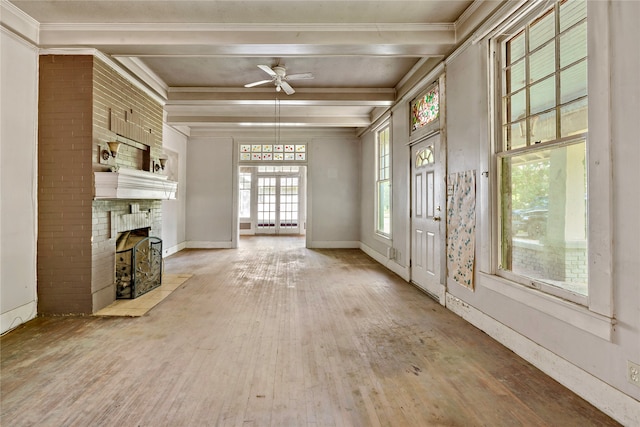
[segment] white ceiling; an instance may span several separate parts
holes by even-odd
[[[38,43],[42,48],[96,49],[113,58],[130,70],[165,100],[166,121],[188,133],[250,125],[273,126],[276,95],[280,102],[280,126],[334,127],[361,128],[368,126],[379,111],[389,107],[410,84],[427,73],[466,39],[483,20],[503,2],[479,0],[394,0],[380,1],[346,0],[312,1],[305,0],[255,1],[214,0],[183,1],[133,0],[108,1],[28,0],[2,0],[5,7],[16,7],[37,21]],[[315,79],[291,81],[297,93],[287,96],[270,84],[246,89],[244,84],[269,78],[257,65],[272,65],[285,64],[288,74],[312,72]]]

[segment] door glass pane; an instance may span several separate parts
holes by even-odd
[[[258,180],[257,227],[262,229],[269,228],[275,228],[276,210],[275,212],[276,202],[276,177],[259,177]]]
[[[289,229],[298,227],[298,177],[280,177],[280,195],[279,208],[280,228],[289,228]]]

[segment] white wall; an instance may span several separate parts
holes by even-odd
[[[219,138],[191,138],[187,144],[186,179],[186,235],[187,247],[200,248],[231,248],[233,244],[232,236],[236,232],[233,217],[233,186],[235,170],[233,164],[233,139],[229,137]]]
[[[360,189],[359,180],[360,144],[352,132],[338,131],[327,129],[310,130],[303,133],[282,129],[283,143],[306,142],[308,151],[307,172],[307,247],[358,247],[360,239]],[[218,137],[192,136],[187,143],[186,234],[187,248],[233,248],[237,243],[238,232],[235,189],[237,183],[236,174],[238,163],[236,148],[239,143],[264,143],[264,133],[246,130],[234,132],[221,131]]]
[[[606,253],[606,245],[592,249],[599,258],[612,259],[612,271],[596,272],[592,280],[613,281],[614,321],[583,307],[544,295],[537,291],[509,284],[493,275],[495,266],[492,260],[494,207],[491,178],[483,177],[482,172],[491,170],[489,82],[489,51],[487,41],[470,45],[446,61],[446,126],[443,135],[447,148],[447,173],[475,170],[477,183],[476,288],[472,291],[454,283],[447,283],[447,307],[484,331],[625,425],[640,425],[640,388],[627,381],[628,361],[640,364],[640,235],[638,216],[640,209],[640,192],[637,188],[640,178],[640,134],[637,129],[637,119],[640,112],[640,52],[634,42],[640,39],[640,2],[589,2],[590,110],[595,105],[603,105],[606,113],[590,115],[591,144],[603,144],[606,153],[608,140],[594,140],[610,133],[612,162],[610,187],[600,188],[598,182],[590,182],[590,205],[591,223],[607,227],[607,216],[593,216],[611,210],[612,250]],[[407,107],[397,104],[393,109],[392,125],[393,163],[393,246],[403,246],[398,239],[409,239],[409,214],[397,208],[404,206],[410,190],[406,177],[409,171],[406,142],[409,120]],[[361,137],[361,239],[363,250],[397,273],[399,264],[385,258],[387,244],[374,236],[375,139],[372,131]],[[592,73],[591,63],[605,72]]]
[[[0,38],[0,91],[1,95],[0,118],[0,310],[0,334],[35,317],[37,308],[36,279],[37,193],[37,114],[38,56],[35,48],[1,27]]]
[[[308,198],[307,209],[307,246],[314,248],[337,248],[341,247],[354,248],[359,247],[360,233],[360,189],[359,178],[360,144],[356,138],[316,137],[308,143],[308,154],[307,191]]]
[[[162,227],[163,255],[167,256],[185,248],[186,246],[186,192],[187,148],[187,137],[173,128],[165,124],[163,127],[163,147],[165,152],[171,154],[169,162],[175,161],[177,155],[177,165],[168,164],[167,169],[177,170],[178,174],[177,178],[178,184],[177,196],[175,200],[167,200],[162,202]]]
[[[408,104],[395,106],[390,116],[391,153],[392,201],[391,211],[392,219],[392,231],[390,240],[380,236],[375,233],[375,196],[376,162],[375,153],[376,127],[368,131],[361,136],[361,148],[362,156],[360,174],[361,183],[360,220],[361,249],[378,261],[405,279],[409,281],[410,237],[410,223],[409,219],[410,203],[410,172],[409,167],[410,157],[408,119]],[[390,257],[388,252],[388,248],[393,248],[394,252]]]
[[[590,182],[590,206],[608,207],[612,193],[613,231],[612,253],[598,253],[606,248],[592,248],[591,253],[605,258],[613,256],[613,273],[605,276],[604,281],[613,280],[615,325],[609,337],[604,333],[609,320],[586,309],[540,296],[539,292],[507,284],[493,275],[490,251],[492,245],[491,222],[495,213],[491,204],[490,180],[481,176],[480,172],[488,169],[490,154],[488,119],[488,48],[486,43],[471,45],[447,65],[447,121],[448,173],[473,169],[477,171],[478,195],[477,251],[478,269],[481,273],[476,276],[476,290],[472,291],[449,282],[447,303],[450,308],[505,344],[550,375],[626,425],[640,425],[640,388],[627,381],[627,361],[640,364],[640,289],[638,285],[640,250],[640,230],[637,219],[640,209],[639,174],[640,149],[637,119],[640,109],[640,52],[634,42],[640,39],[640,2],[610,2],[610,45],[602,49],[589,51],[590,63],[610,63],[610,75],[597,80],[590,75],[589,95],[609,91],[599,89],[611,85],[610,100],[590,97],[590,106],[608,102],[610,106],[610,126],[613,172],[611,188],[599,189],[592,186],[602,184]],[[590,114],[589,135],[602,134],[603,128],[609,127],[608,118]],[[589,26],[604,18],[606,30],[607,10],[599,10],[596,14],[590,4]],[[606,33],[590,31],[590,43],[597,38],[607,40]],[[593,135],[590,140],[593,147],[607,146],[608,140],[596,140]],[[593,216],[599,209],[590,210],[592,227],[600,219]],[[606,3],[600,3],[598,7],[607,9]]]

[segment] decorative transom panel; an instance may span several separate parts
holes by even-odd
[[[240,161],[306,161],[306,144],[240,144]]]
[[[411,131],[414,132],[435,121],[439,118],[439,86],[436,84],[422,96],[414,100],[411,104]]]

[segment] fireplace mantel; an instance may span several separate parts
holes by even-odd
[[[115,172],[94,172],[95,180],[94,199],[143,199],[168,200],[176,198],[177,182],[168,180],[167,176],[139,170],[122,168]]]

